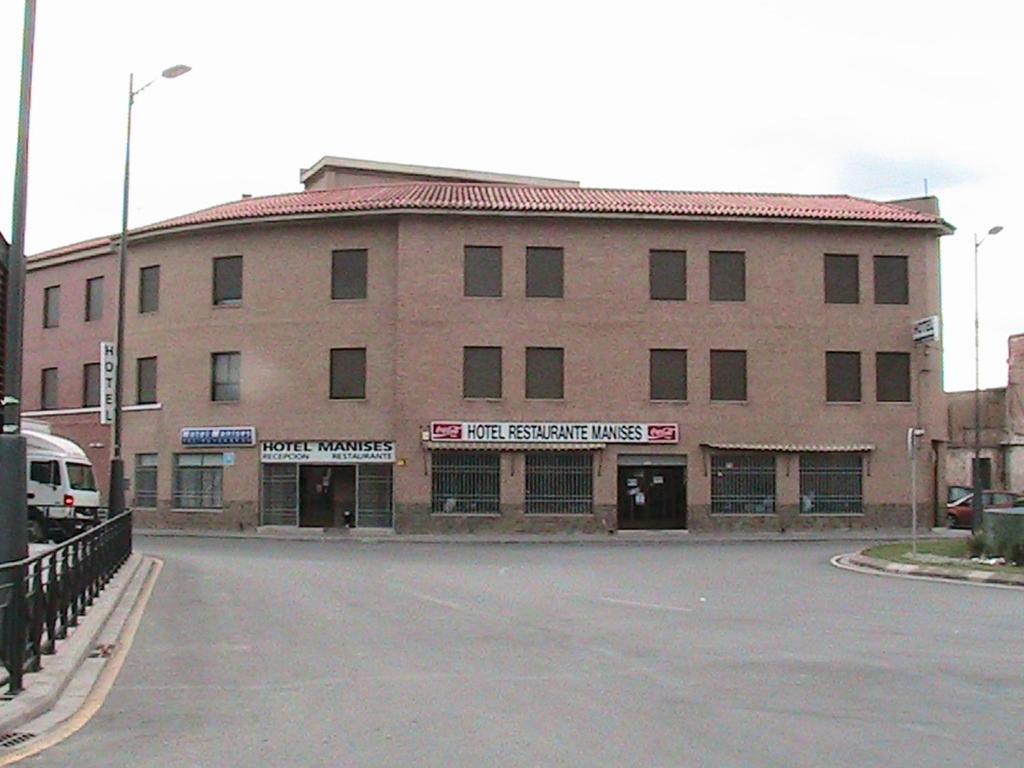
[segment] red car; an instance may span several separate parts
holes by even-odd
[[[950,528],[971,528],[973,519],[973,494],[968,494],[957,501],[947,505],[947,523]],[[1024,496],[1013,492],[993,491],[982,491],[983,508],[1010,508],[1019,500],[1024,500]]]

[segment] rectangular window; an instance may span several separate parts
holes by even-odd
[[[278,464],[264,463],[262,467],[262,485],[261,502],[262,514],[261,521],[263,525],[297,526],[300,498],[298,464]]]
[[[859,304],[859,255],[835,254],[824,254],[824,290],[826,303],[847,304]]]
[[[240,304],[242,300],[243,256],[214,257],[213,264],[213,304],[218,305],[231,305]]]
[[[709,256],[709,298],[713,301],[745,301],[746,296],[745,261],[745,253],[729,251],[710,251]]]
[[[676,349],[651,349],[650,354],[650,400],[687,400],[687,351]]]
[[[436,451],[431,453],[432,509],[433,514],[477,514],[496,515],[500,513],[500,454],[495,452],[451,451]]]
[[[874,288],[876,304],[909,304],[908,269],[907,256],[874,256]]]
[[[562,399],[564,395],[564,350],[560,348],[527,347],[526,352],[526,399]]]
[[[678,250],[653,250],[649,251],[649,279],[650,299],[655,300],[686,300],[686,252]]]
[[[332,299],[365,299],[367,295],[368,251],[364,249],[349,249],[332,251]]]
[[[139,287],[139,313],[157,312],[159,308],[160,265],[145,266],[140,270]]]
[[[90,363],[83,366],[83,407],[95,407],[100,405],[100,363]]]
[[[911,396],[910,353],[879,352],[876,356],[876,399],[880,402],[910,402]]]
[[[330,398],[335,399],[366,399],[366,348],[337,348],[331,350],[330,365]]]
[[[799,473],[801,514],[861,514],[863,510],[862,475],[861,455],[853,453],[811,453],[799,455]]]
[[[58,369],[54,367],[42,369],[41,382],[41,409],[46,410],[53,410],[58,408]]]
[[[712,514],[775,514],[775,459],[773,454],[716,454],[711,456],[712,494]]]
[[[157,357],[137,358],[137,367],[136,388],[138,404],[152,404],[157,402]]]
[[[220,509],[223,505],[223,455],[219,453],[194,453],[190,454],[175,454],[174,459],[172,486],[172,504],[175,509]]]
[[[85,312],[85,322],[94,321],[102,318],[103,306],[103,297],[104,277],[95,277],[87,280],[86,285]]]
[[[473,297],[502,297],[503,286],[502,277],[502,248],[492,246],[465,246],[464,251],[464,296]]]
[[[157,504],[158,472],[158,455],[154,453],[135,454],[134,504],[136,507],[155,508]]]
[[[527,247],[526,252],[526,297],[549,297],[562,298],[564,294],[564,252],[562,248],[535,247]]]
[[[714,401],[747,401],[747,391],[746,350],[710,350],[710,398]]]
[[[990,458],[980,458],[976,460],[972,458],[972,483],[971,490],[972,492],[976,476],[978,484],[982,490],[992,489],[992,462]]]
[[[238,401],[240,397],[240,360],[241,356],[239,352],[224,352],[220,353],[213,353],[211,357],[211,400],[216,401]]]
[[[463,374],[463,398],[502,398],[502,347],[464,347]]]
[[[53,328],[59,326],[60,314],[60,285],[47,287],[44,290],[43,324],[44,328]]]
[[[525,470],[525,514],[591,514],[593,509],[593,459],[591,453],[582,451],[538,451],[526,453]]]
[[[828,402],[861,402],[861,385],[860,352],[853,352],[828,351],[826,355],[826,398]]]
[[[61,484],[59,463],[53,459],[49,461],[34,461],[30,462],[29,473],[29,480],[40,484],[57,486]]]

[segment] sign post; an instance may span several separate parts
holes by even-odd
[[[912,524],[912,555],[916,557],[917,551],[917,455],[919,440],[926,432],[922,428],[910,427],[907,434],[907,449],[911,467]]]

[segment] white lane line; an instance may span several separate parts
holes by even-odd
[[[656,610],[675,612],[692,612],[693,608],[635,601],[634,601],[603,596],[597,599],[602,602],[633,607]]]
[[[457,603],[411,590],[407,590],[408,594],[422,600],[454,610],[461,611],[467,610],[463,606]]]

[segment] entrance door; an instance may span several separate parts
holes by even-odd
[[[350,521],[354,521],[355,509],[355,466],[351,465],[301,465],[299,472],[299,525],[305,527],[320,527],[324,528],[343,527]]]
[[[620,466],[618,470],[618,528],[623,529],[686,529],[686,466]]]

